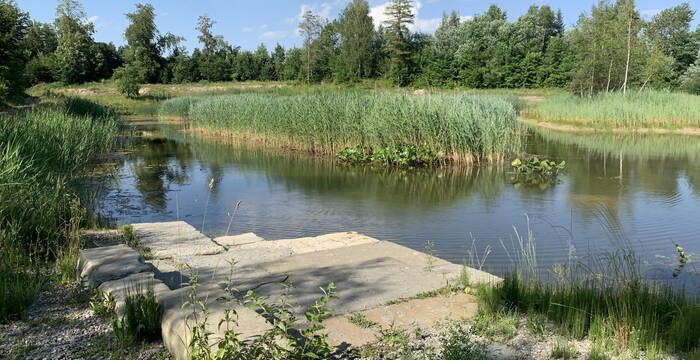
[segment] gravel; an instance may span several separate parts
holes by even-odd
[[[42,292],[35,303],[28,311],[23,319],[0,325],[0,359],[52,359],[144,359],[169,359],[162,344],[146,344],[138,348],[126,349],[120,348],[112,332],[110,320],[98,316],[90,309],[89,302],[91,291],[81,288],[76,284],[63,287],[54,286]]]

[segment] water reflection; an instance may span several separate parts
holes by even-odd
[[[559,182],[542,186],[513,186],[509,169],[503,167],[445,168],[411,171],[340,166],[329,161],[228,145],[189,137],[176,126],[160,126],[144,136],[131,139],[129,154],[118,158],[117,182],[104,182],[108,188],[101,196],[101,212],[125,223],[135,222],[184,220],[212,235],[225,233],[233,206],[239,199],[243,203],[235,219],[232,233],[253,231],[268,239],[309,236],[338,231],[357,231],[419,249],[428,241],[435,242],[437,254],[457,263],[469,258],[469,251],[482,254],[488,248],[492,249],[485,263],[485,269],[497,272],[511,266],[517,242],[514,236],[514,226],[523,234],[527,233],[525,215],[529,215],[531,232],[535,235],[538,263],[544,268],[603,252],[630,247],[644,255],[649,262],[658,262],[657,255],[673,258],[673,243],[682,244],[691,255],[699,250],[697,213],[700,208],[700,164],[700,146],[692,142],[653,137],[649,139],[566,135],[538,131],[529,138],[527,152],[566,161],[569,165]]]

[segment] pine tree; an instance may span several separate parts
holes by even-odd
[[[374,61],[373,46],[375,35],[373,21],[369,14],[369,6],[366,0],[352,0],[341,13],[338,22],[338,29],[340,36],[340,55],[337,70],[338,74],[338,78],[344,81],[356,81],[362,78],[371,76],[374,72]]]
[[[413,1],[409,0],[394,0],[386,7],[385,12],[387,19],[384,23],[386,26],[386,37],[387,39],[386,50],[389,54],[389,76],[397,85],[401,86],[405,85],[409,82],[410,70],[410,55],[409,46],[410,32],[408,26],[414,23]]]
[[[320,36],[326,21],[318,14],[316,14],[309,10],[303,14],[301,23],[299,25],[300,32],[304,39],[305,64],[306,72],[306,78],[307,82],[310,82],[313,76],[314,68],[318,59],[319,50],[317,46],[316,41]]]

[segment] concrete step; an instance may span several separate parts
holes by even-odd
[[[78,273],[79,281],[92,287],[99,287],[103,282],[121,279],[133,274],[152,271],[152,267],[145,263],[143,256],[126,245],[121,244],[110,246],[87,249],[81,251],[78,262]]]
[[[180,256],[203,255],[211,255],[223,252],[226,249],[198,231],[192,226],[183,221],[177,221],[175,222],[149,223],[131,224],[132,228],[142,245],[148,247],[155,258],[160,259],[174,258]]]

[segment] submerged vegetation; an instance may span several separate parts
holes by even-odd
[[[41,287],[43,263],[58,259],[59,269],[73,270],[71,256],[77,255],[73,247],[79,246],[78,226],[86,220],[86,215],[70,187],[71,179],[78,175],[97,154],[108,149],[116,137],[117,127],[115,120],[107,115],[108,111],[84,100],[69,100],[61,105],[17,112],[0,116],[0,275],[0,322],[21,314],[30,303]]]
[[[531,118],[537,120],[569,124],[583,127],[604,128],[638,129],[651,128],[700,128],[700,98],[694,95],[661,91],[646,90],[624,93],[603,93],[591,96],[580,96],[564,95],[548,97],[527,115]]]
[[[442,154],[449,160],[460,162],[500,159],[519,150],[521,143],[521,128],[517,121],[516,98],[500,96],[446,95],[415,96],[383,93],[336,92],[301,96],[279,96],[256,94],[211,97],[192,103],[187,113],[193,127],[220,132],[231,136],[260,139],[269,144],[299,148],[315,153],[334,154],[344,149],[339,155],[351,162],[375,161],[392,164],[430,163],[440,159]],[[177,107],[192,100],[185,100],[181,102],[173,101],[166,109],[170,114]]]

